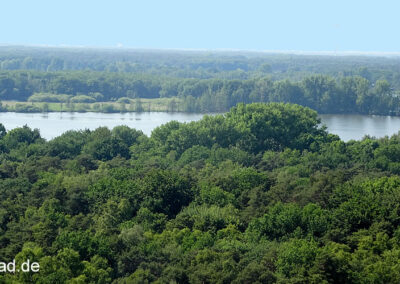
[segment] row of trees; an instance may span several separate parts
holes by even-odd
[[[225,115],[206,116],[200,121],[188,123],[171,122],[155,129],[149,138],[136,130],[122,125],[111,130],[102,127],[95,130],[70,131],[50,141],[45,141],[37,130],[24,127],[7,131],[0,124],[0,261],[8,262],[15,258],[18,263],[29,259],[40,263],[39,273],[0,274],[0,282],[39,283],[185,283],[399,283],[400,239],[399,205],[400,199],[400,136],[344,142],[320,128],[316,111],[296,105],[276,103],[237,105]]]
[[[299,82],[293,82],[288,80],[274,81],[268,78],[263,78],[247,80],[203,79],[181,79],[144,75],[112,73],[80,72],[43,73],[39,72],[0,72],[0,99],[5,100],[52,102],[62,102],[85,103],[115,101],[119,99],[128,100],[134,98],[167,98],[176,97],[181,99],[182,103],[179,109],[190,112],[223,112],[239,103],[266,102],[288,102],[310,107],[322,113],[351,113],[374,114],[400,114],[399,95],[385,79],[371,82],[362,77],[343,77],[336,80],[332,77],[317,75],[308,77]]]

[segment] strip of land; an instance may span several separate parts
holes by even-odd
[[[106,113],[129,112],[145,112],[149,111],[156,112],[183,112],[182,100],[178,98],[157,98],[155,99],[130,99],[129,101],[121,102],[107,102],[85,103],[75,103],[71,102],[67,103],[53,102],[28,102],[6,101],[2,101],[0,109],[4,112],[18,112],[27,113],[50,112],[99,112]]]

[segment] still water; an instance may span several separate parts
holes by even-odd
[[[78,130],[87,128],[92,130],[100,126],[105,126],[112,128],[118,125],[124,125],[141,130],[147,135],[150,135],[152,130],[156,127],[172,120],[176,120],[180,122],[188,122],[198,120],[202,118],[203,114],[154,112],[146,113],[127,113],[123,114],[117,113],[112,114],[96,113],[54,113],[42,114],[38,113],[32,114],[7,112],[9,113],[0,113],[0,123],[4,124],[8,130],[27,124],[30,128],[39,128],[42,136],[47,139],[51,139],[70,129]],[[328,127],[328,131],[338,135],[345,141],[353,139],[359,140],[366,135],[380,137],[397,133],[400,129],[400,117],[380,116],[354,115],[320,115],[322,123]]]
[[[172,120],[176,120],[180,122],[188,122],[198,120],[202,118],[203,114],[179,113],[154,112],[134,113],[94,113],[90,112],[84,113],[48,113],[44,114],[38,113],[22,113],[6,112],[0,114],[0,122],[5,126],[7,130],[22,126],[26,124],[30,127],[39,129],[42,136],[47,139],[51,139],[63,133],[68,130],[74,130],[89,129],[93,130],[101,126],[107,126],[109,129],[119,125],[125,125],[143,131],[146,135],[150,135],[153,129]]]
[[[320,115],[322,123],[326,125],[329,132],[338,135],[341,139],[345,141],[362,139],[366,135],[372,136],[378,138],[398,133],[400,130],[400,117],[368,115]]]

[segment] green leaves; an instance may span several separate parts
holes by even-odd
[[[254,104],[246,105],[240,104],[225,115],[205,116],[201,121],[184,124],[180,124],[176,122],[171,122],[154,130],[151,138],[167,153],[174,150],[179,156],[187,150],[194,146],[202,146],[210,149],[214,144],[223,148],[236,147],[242,150],[256,154],[268,150],[281,150],[287,147],[303,150],[309,148],[312,142],[318,140],[322,141],[327,138],[327,133],[323,130],[318,128],[319,121],[317,117],[317,113],[309,109],[295,105],[284,104],[280,103],[272,103],[268,104]]]
[[[318,126],[318,120],[315,111],[295,105],[272,103],[268,104],[238,105],[225,115],[207,116],[202,120],[186,124],[171,122],[154,130],[151,138],[125,126],[110,129],[100,128],[93,131],[71,131],[49,142],[42,140],[35,131],[26,127],[9,132],[0,139],[4,151],[0,155],[0,255],[5,259],[16,257],[20,260],[28,257],[40,263],[40,273],[0,275],[0,282],[45,283],[108,283],[153,282],[288,283],[357,283],[376,282],[397,283],[399,279],[400,217],[400,178],[394,175],[398,170],[399,135],[378,140],[369,138],[345,143]],[[355,82],[346,82],[349,88],[355,88]]]
[[[258,240],[262,238],[266,238],[270,240],[278,240],[282,238],[299,237],[297,238],[304,237],[308,235],[313,236],[323,236],[327,231],[329,227],[329,216],[327,211],[322,209],[317,205],[310,203],[306,206],[302,208],[294,204],[285,204],[279,203],[269,208],[268,214],[266,214],[262,217],[255,219],[249,224],[247,231],[249,237],[254,240]]]

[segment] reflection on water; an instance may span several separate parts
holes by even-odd
[[[329,132],[339,135],[343,141],[348,141],[352,139],[358,140],[361,139],[366,135],[377,137],[383,137],[387,135],[389,136],[396,133],[400,130],[400,117],[399,117],[368,115],[320,115],[321,120],[328,128]]]
[[[8,130],[25,125],[25,124],[32,128],[38,128],[44,138],[49,139],[56,137],[68,130],[90,129],[92,130],[100,126],[105,126],[112,128],[118,125],[124,125],[141,130],[147,135],[150,135],[153,129],[172,120],[176,120],[180,122],[188,122],[198,120],[202,118],[204,114],[176,113],[155,112],[137,113],[126,113],[122,114],[118,113],[111,114],[97,113],[48,113],[44,114],[40,113],[32,114],[7,112],[9,113],[0,113],[0,123],[3,123]],[[400,130],[400,117],[380,116],[354,115],[320,115],[322,123],[328,127],[328,131],[338,135],[345,141],[353,139],[360,139],[367,135],[378,137],[395,134]]]

